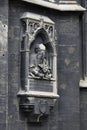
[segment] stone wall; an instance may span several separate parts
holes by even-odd
[[[10,10],[9,15],[9,43],[8,47],[9,53],[9,103],[8,115],[9,119],[9,129],[12,130],[17,130],[21,129],[25,130],[25,129],[29,130],[31,129],[33,130],[38,129],[45,130],[43,129],[50,130],[68,130],[66,129],[75,130],[79,130],[80,128],[80,121],[79,114],[80,116],[79,103],[79,84],[81,72],[80,60],[81,56],[81,43],[80,30],[79,13],[73,12],[75,13],[65,12],[67,13],[62,12],[52,11],[52,10],[40,7],[38,9],[38,6],[21,2],[20,2],[13,0],[14,1],[10,1],[9,6]],[[41,125],[31,124],[27,124],[26,119],[22,113],[20,113],[19,108],[17,96],[17,92],[19,91],[20,85],[20,74],[19,76],[20,68],[20,19],[21,15],[25,12],[31,12],[42,15],[45,15],[52,19],[55,23],[57,32],[57,39],[56,43],[58,58],[58,92],[60,96],[55,106],[54,110],[50,115],[48,120],[42,123],[44,124]]]
[[[7,49],[8,45],[8,39],[7,41],[8,37],[8,5],[7,0],[2,0],[4,1],[0,1],[0,118],[1,116],[0,121],[0,129],[6,130],[8,120],[7,119],[8,113],[7,109],[8,111],[8,57],[7,59],[8,47]]]
[[[86,101],[87,97],[87,81],[85,87],[80,86],[82,87],[80,90],[80,113],[81,111],[80,119],[81,123],[80,121],[81,125],[81,130],[84,130],[82,129],[86,130],[87,126],[87,108],[86,110],[87,106],[87,99]],[[83,30],[84,38],[84,47],[85,45],[84,51],[86,51],[86,58],[85,56],[86,60],[85,58],[86,66],[86,71],[85,69],[86,73],[86,77],[87,75],[87,11],[86,9],[84,16],[84,26],[83,24],[84,30],[83,28],[84,32]],[[83,1],[84,3],[85,8],[87,8],[87,0]]]
[[[81,65],[80,67],[81,60],[80,62],[81,50],[81,43],[79,25],[80,27],[79,19],[79,15],[74,13],[65,13],[67,14],[60,15],[59,18],[59,27],[58,32],[59,30],[58,43],[58,70],[59,92],[60,97],[59,100],[58,107],[59,105],[58,112],[58,117],[59,129],[62,130],[74,130],[72,129],[79,130],[80,128],[80,118],[79,101],[79,83],[81,71]]]
[[[85,114],[87,113],[86,110],[86,89],[79,89],[79,82],[82,77],[82,43],[81,22],[82,13],[80,12],[58,11],[42,7],[21,1],[22,0],[9,0],[9,5],[7,1],[8,0],[2,0],[4,1],[0,1],[0,118],[0,130],[38,130],[38,129],[43,130],[76,130],[80,130],[80,115],[81,117],[81,130],[86,130],[86,122],[87,120]],[[57,66],[58,84],[57,89],[58,87],[58,93],[60,96],[57,101],[53,110],[50,114],[49,118],[46,120],[41,124],[32,123],[28,123],[26,118],[24,114],[19,110],[19,100],[17,96],[17,94],[21,86],[20,83],[20,53],[21,35],[20,37],[21,27],[20,18],[24,12],[30,12],[38,14],[47,16],[55,22],[55,26],[57,33],[56,47],[57,49],[57,59],[58,61]],[[81,92],[81,99],[80,97],[80,91]],[[81,104],[81,110],[80,107],[80,102]],[[8,10],[8,6],[9,8],[9,13]],[[81,111],[81,116],[80,113],[80,109]]]

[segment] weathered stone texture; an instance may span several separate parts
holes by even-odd
[[[9,124],[9,128],[10,130],[21,129],[31,129],[33,130],[38,129],[45,130],[43,129],[50,130],[59,130],[57,129],[64,130],[68,130],[66,129],[75,130],[80,130],[79,113],[80,113],[79,108],[79,90],[80,70],[81,70],[80,63],[80,51],[81,41],[79,31],[80,33],[79,25],[80,27],[79,18],[79,14],[71,13],[58,13],[58,12],[47,9],[41,8],[42,7],[37,8],[37,6],[16,1],[10,1],[10,5],[9,26],[9,75]],[[21,16],[23,12],[28,12],[28,11],[39,14],[48,16],[50,18],[54,21],[56,25],[57,35],[58,37],[56,45],[58,52],[58,86],[60,97],[57,102],[54,109],[54,112],[52,112],[48,120],[41,125],[29,124],[26,123],[26,118],[19,112],[17,94],[18,91],[20,86],[20,80],[19,76],[20,68],[20,16]],[[15,125],[15,121],[17,125]]]
[[[81,130],[86,130],[87,128],[87,88],[81,88],[80,91],[80,113],[81,111],[80,119],[81,123],[80,121],[81,125],[79,126],[81,126]],[[85,58],[86,62],[86,77],[87,75],[87,9],[84,15],[84,24],[83,22],[84,26],[84,30],[83,28],[84,33],[83,31],[84,36],[84,40],[85,48],[83,49],[86,49],[86,60]],[[87,8],[87,0],[86,0],[84,1],[83,1],[86,8]]]
[[[80,114],[79,107],[79,88],[80,70],[81,70],[80,63],[80,48],[81,44],[79,30],[79,18],[77,15],[73,14],[68,14],[70,15],[64,14],[66,15],[61,15],[61,17],[59,17],[59,34],[58,56],[58,73],[59,89],[59,93],[60,97],[59,102],[59,107],[58,111],[59,115],[58,119],[59,121],[59,129],[64,130],[68,130],[66,129],[74,130],[72,129],[78,130],[80,129],[80,125],[79,114]]]
[[[80,115],[81,123],[81,130],[84,130],[82,129],[86,130],[87,128],[87,99],[86,101],[87,97],[87,89],[83,89],[85,88],[81,89],[81,93],[80,100],[81,100],[80,104],[81,116]]]
[[[3,0],[3,1],[0,0],[0,129],[6,130],[7,122],[6,124],[7,120],[6,122],[7,117],[7,113],[8,113],[7,108],[8,106],[7,101],[8,95],[7,97],[8,91],[8,65],[7,50],[8,42],[7,38],[8,40],[7,34],[8,36],[8,4],[7,0]]]
[[[79,83],[81,76],[82,70],[81,51],[82,43],[81,35],[80,33],[81,29],[80,18],[79,20],[80,13],[72,12],[59,12],[55,11],[45,8],[30,4],[28,4],[25,2],[21,2],[21,0],[9,0],[9,18],[8,15],[8,1],[6,0],[0,0],[0,118],[0,130],[20,130],[18,129],[25,130],[59,130],[80,130],[80,100]],[[21,86],[20,85],[20,50],[21,36],[20,37],[21,28],[20,19],[21,15],[25,12],[31,12],[42,15],[45,15],[50,18],[54,21],[56,26],[55,26],[57,33],[57,39],[56,43],[57,51],[58,57],[57,55],[58,62],[57,66],[58,74],[58,93],[60,96],[55,105],[54,109],[47,120],[41,124],[33,124],[27,123],[27,120],[24,114],[20,112],[19,107],[19,101],[17,96],[17,92],[18,92]],[[82,116],[81,124],[81,128],[82,130],[86,130],[86,125],[87,119],[85,115],[87,114],[86,106],[86,90],[81,90],[81,118]],[[8,18],[9,20],[9,28],[8,25]]]

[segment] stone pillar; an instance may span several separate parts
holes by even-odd
[[[80,80],[80,87],[86,88],[87,86],[87,36],[86,38],[87,33],[87,29],[86,25],[87,27],[86,23],[87,19],[86,21],[87,13],[86,14],[87,11],[85,11],[85,12],[82,18],[82,44],[83,42],[82,47],[82,73],[83,77],[82,75],[82,80]],[[85,8],[86,6],[85,2],[87,1],[83,1],[83,3],[82,3]]]

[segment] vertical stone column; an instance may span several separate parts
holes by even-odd
[[[28,92],[29,91],[29,80],[28,80],[28,75],[29,75],[29,49],[28,49],[29,35],[28,35],[28,32],[26,31],[25,36],[24,36],[24,41],[23,42],[24,42],[24,50],[21,51],[21,72],[22,74],[21,73],[23,79],[22,79],[22,82],[21,85],[22,85],[22,89],[23,89]],[[28,20],[26,20],[27,21],[26,25],[28,29]],[[27,29],[26,29],[27,30]]]
[[[84,79],[80,80],[80,87],[87,87],[87,40],[86,36],[87,30],[86,25],[87,27],[86,22],[86,17],[87,15],[86,10],[82,18],[82,71],[83,77],[82,78]],[[83,6],[86,7],[85,2],[87,1],[83,0],[85,1],[82,1]]]

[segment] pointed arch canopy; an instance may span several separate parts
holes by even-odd
[[[52,50],[54,54],[55,53],[56,56],[55,38],[56,39],[55,29],[55,25],[53,21],[49,18],[45,16],[42,16],[37,14],[26,12],[21,16],[21,19],[24,23],[25,21],[26,29],[27,34],[28,32],[29,38],[29,43],[28,47],[29,45],[29,49],[32,43],[35,39],[37,36],[38,35],[39,35],[43,38],[41,39],[44,39],[45,44],[48,43],[48,46],[49,44]]]

